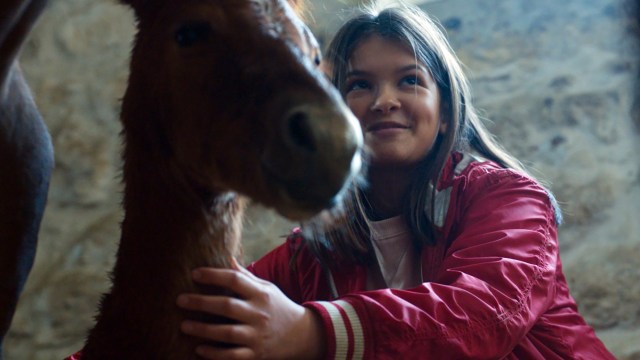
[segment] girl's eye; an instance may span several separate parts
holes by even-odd
[[[368,82],[364,80],[355,80],[347,84],[346,91],[347,93],[356,90],[368,89],[370,86]]]
[[[410,75],[403,78],[402,77],[401,84],[404,84],[412,86],[421,85],[421,82],[418,76],[416,75]]]
[[[179,27],[174,34],[174,38],[179,47],[186,48],[191,47],[199,43],[206,42],[211,34],[212,29],[209,23],[205,22],[200,22],[196,23],[185,24]]]

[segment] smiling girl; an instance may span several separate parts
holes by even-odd
[[[184,321],[181,330],[190,335],[236,345],[225,349],[202,344],[197,353],[208,359],[314,358],[359,359],[614,359],[580,315],[563,276],[556,231],[562,217],[553,196],[493,139],[481,122],[471,102],[471,94],[462,68],[438,26],[418,8],[402,6],[367,12],[345,23],[329,46],[328,61],[333,70],[332,79],[362,126],[367,162],[366,183],[354,183],[345,198],[344,214],[329,226],[309,225],[293,232],[285,243],[245,269],[237,265],[232,269],[195,269],[193,279],[202,283],[226,287],[238,294],[239,298],[186,294],[178,297],[178,305],[186,309],[227,316],[239,323],[226,326]]]

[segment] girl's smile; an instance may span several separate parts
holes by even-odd
[[[370,132],[374,133],[378,136],[394,132],[394,130],[408,130],[410,127],[399,122],[383,120],[381,121],[372,123],[366,126],[365,132]]]

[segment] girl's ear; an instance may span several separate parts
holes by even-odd
[[[448,123],[445,121],[443,121],[442,118],[440,122],[439,133],[443,135],[446,134],[447,127]]]
[[[444,102],[439,115],[440,117],[439,133],[443,135],[446,134],[448,123],[447,118],[449,118],[448,114],[450,114],[450,105],[448,102]]]

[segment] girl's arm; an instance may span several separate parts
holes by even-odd
[[[209,281],[226,281],[224,286],[239,290],[246,286],[253,291],[243,291],[243,300],[218,300],[199,306],[199,310],[220,314],[232,314],[242,325],[202,327],[190,334],[214,340],[228,340],[232,334],[243,331],[250,335],[233,342],[250,349],[253,356],[273,354],[293,344],[314,347],[319,344],[325,347],[327,358],[386,358],[413,357],[494,359],[506,356],[524,337],[554,298],[558,249],[554,211],[546,191],[532,180],[507,170],[497,170],[483,175],[469,183],[460,200],[459,220],[455,238],[447,251],[437,278],[413,289],[403,290],[388,289],[355,293],[330,302],[306,302],[303,306],[314,311],[321,321],[326,343],[317,338],[316,345],[306,341],[317,331],[304,326],[314,327],[312,320],[305,325],[300,314],[287,326],[273,322],[274,328],[255,324],[255,316],[262,313],[274,317],[281,311],[303,314],[301,310],[284,300],[276,287],[245,275],[235,277],[227,274],[231,270],[210,270],[206,276]],[[278,334],[259,348],[254,347],[255,338],[266,338],[272,333]],[[236,285],[245,281],[254,285]],[[281,332],[280,328],[288,329],[289,333]],[[218,280],[225,277],[236,280]]]
[[[451,359],[471,358],[476,359],[498,359],[508,355],[522,340],[555,297],[555,282],[558,251],[554,210],[546,190],[530,179],[508,170],[495,170],[470,181],[458,201],[456,234],[451,242],[435,279],[412,289],[401,290],[389,289],[363,292],[344,296],[334,302],[314,302],[305,304],[319,313],[328,332],[328,342],[335,353],[354,353],[366,358],[393,358],[393,354],[418,354],[424,358]]]

